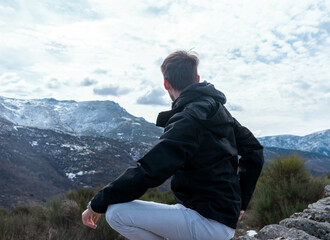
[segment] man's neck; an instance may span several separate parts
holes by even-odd
[[[170,92],[169,93],[172,100],[173,101],[175,101],[179,96],[181,92],[182,91],[176,90],[172,88]]]

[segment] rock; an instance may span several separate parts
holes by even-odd
[[[292,218],[304,218],[312,220],[319,222],[330,222],[330,212],[329,210],[315,209],[306,209],[302,212],[295,213],[289,217]]]
[[[308,205],[308,209],[316,209],[330,211],[330,197],[326,197],[326,198],[321,199],[318,201],[314,203]]]
[[[314,203],[308,205],[308,208],[303,211],[304,212],[295,213],[289,218],[283,220],[278,224],[267,225],[260,230],[258,234],[252,237],[247,235],[238,237],[234,240],[295,240],[299,239],[306,240],[314,240],[319,239],[330,240],[330,185],[325,186],[325,198],[321,199]]]
[[[231,240],[258,240],[256,238],[248,236],[241,236],[239,237]]]
[[[325,197],[330,197],[330,185],[327,185],[325,188]]]
[[[303,211],[304,212],[295,213],[289,218],[304,218],[312,220],[319,222],[330,222],[330,196],[325,198],[324,198],[314,203],[308,205],[308,208]],[[330,186],[329,184],[327,187]]]
[[[312,236],[305,232],[304,231],[292,228],[288,228],[284,226],[276,224],[271,224],[273,225],[268,225],[262,228],[259,232],[255,237],[258,239],[263,240],[275,239],[277,240],[282,239],[280,240],[288,239],[286,240],[292,239],[311,240],[315,240],[319,239],[313,236]]]
[[[319,222],[312,220],[304,218],[288,218],[281,221],[280,220],[280,224],[289,228],[294,228],[305,231],[307,233],[318,238],[326,240],[330,240],[330,224],[327,222]]]

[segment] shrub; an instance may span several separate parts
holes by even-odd
[[[66,194],[65,196],[67,199],[75,201],[79,206],[80,210],[82,211],[86,209],[87,204],[91,199],[94,196],[95,192],[93,189],[87,188],[79,188],[75,191],[71,191],[67,193]]]
[[[310,203],[316,201],[322,197],[324,186],[327,184],[324,178],[313,178],[304,168],[305,161],[300,157],[296,155],[292,155],[287,157],[279,157],[268,164],[265,168],[258,181],[254,195],[250,205],[251,211],[251,216],[247,223],[258,228],[268,224],[276,223],[282,219],[288,217],[296,212],[302,211]]]

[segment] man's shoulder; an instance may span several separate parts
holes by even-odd
[[[194,118],[195,119],[202,119],[200,120],[206,119],[211,115],[212,115],[217,108],[217,104],[218,104],[213,98],[209,97],[206,96],[206,97],[201,98],[196,101],[191,102],[185,106],[185,107],[182,112]]]

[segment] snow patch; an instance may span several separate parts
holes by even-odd
[[[79,171],[79,172],[75,174],[81,176],[84,174],[84,171]]]
[[[132,121],[132,119],[130,118],[124,117],[120,117],[123,119],[128,121]]]
[[[249,237],[253,237],[258,233],[254,230],[249,230],[248,229],[247,234]]]
[[[68,175],[72,175],[73,177],[73,174],[75,179],[76,176],[80,176],[88,174],[94,174],[97,172],[94,170],[90,170],[92,171],[80,171],[76,173],[66,173],[67,177]]]
[[[81,146],[72,144],[62,144],[61,147],[71,148],[69,149],[72,151],[74,150],[81,151],[85,149],[87,148],[85,146]]]
[[[66,175],[70,180],[74,180],[72,179],[76,178],[76,174],[72,173],[66,173]]]
[[[58,111],[62,109],[62,106],[58,105],[57,104],[54,108],[55,111]]]

